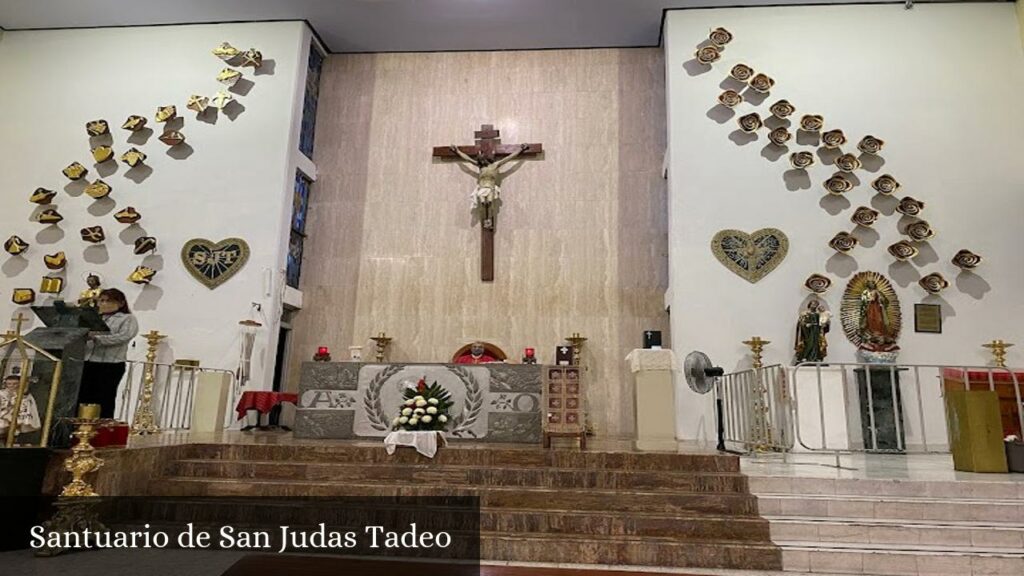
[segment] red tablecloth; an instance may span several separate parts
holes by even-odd
[[[298,400],[298,395],[294,393],[285,393],[261,391],[247,391],[243,393],[236,406],[236,411],[238,415],[238,419],[243,419],[248,410],[256,410],[261,414],[270,412],[276,406],[282,403],[287,402],[297,404]]]

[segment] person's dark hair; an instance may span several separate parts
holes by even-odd
[[[114,288],[105,289],[99,293],[99,298],[105,298],[119,304],[117,312],[128,314],[131,313],[124,293],[118,289]]]

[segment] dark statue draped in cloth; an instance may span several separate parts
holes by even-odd
[[[827,342],[826,335],[829,331],[831,315],[817,300],[813,300],[808,303],[807,309],[799,315],[796,331],[795,360],[797,364],[804,362],[820,362],[824,360],[827,354]]]

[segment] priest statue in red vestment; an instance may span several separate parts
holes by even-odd
[[[499,360],[487,353],[483,344],[479,342],[474,342],[471,346],[468,354],[464,354],[458,357],[455,361],[456,364],[477,364],[499,362]]]

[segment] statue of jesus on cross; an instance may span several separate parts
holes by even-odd
[[[530,144],[523,144],[511,154],[490,163],[481,151],[473,158],[460,150],[458,146],[452,144],[449,148],[464,161],[477,168],[477,186],[471,195],[472,201],[472,208],[479,211],[482,225],[485,229],[494,229],[494,218],[496,207],[494,203],[500,199],[500,183],[505,173],[501,172],[501,166],[513,160],[529,149]]]

